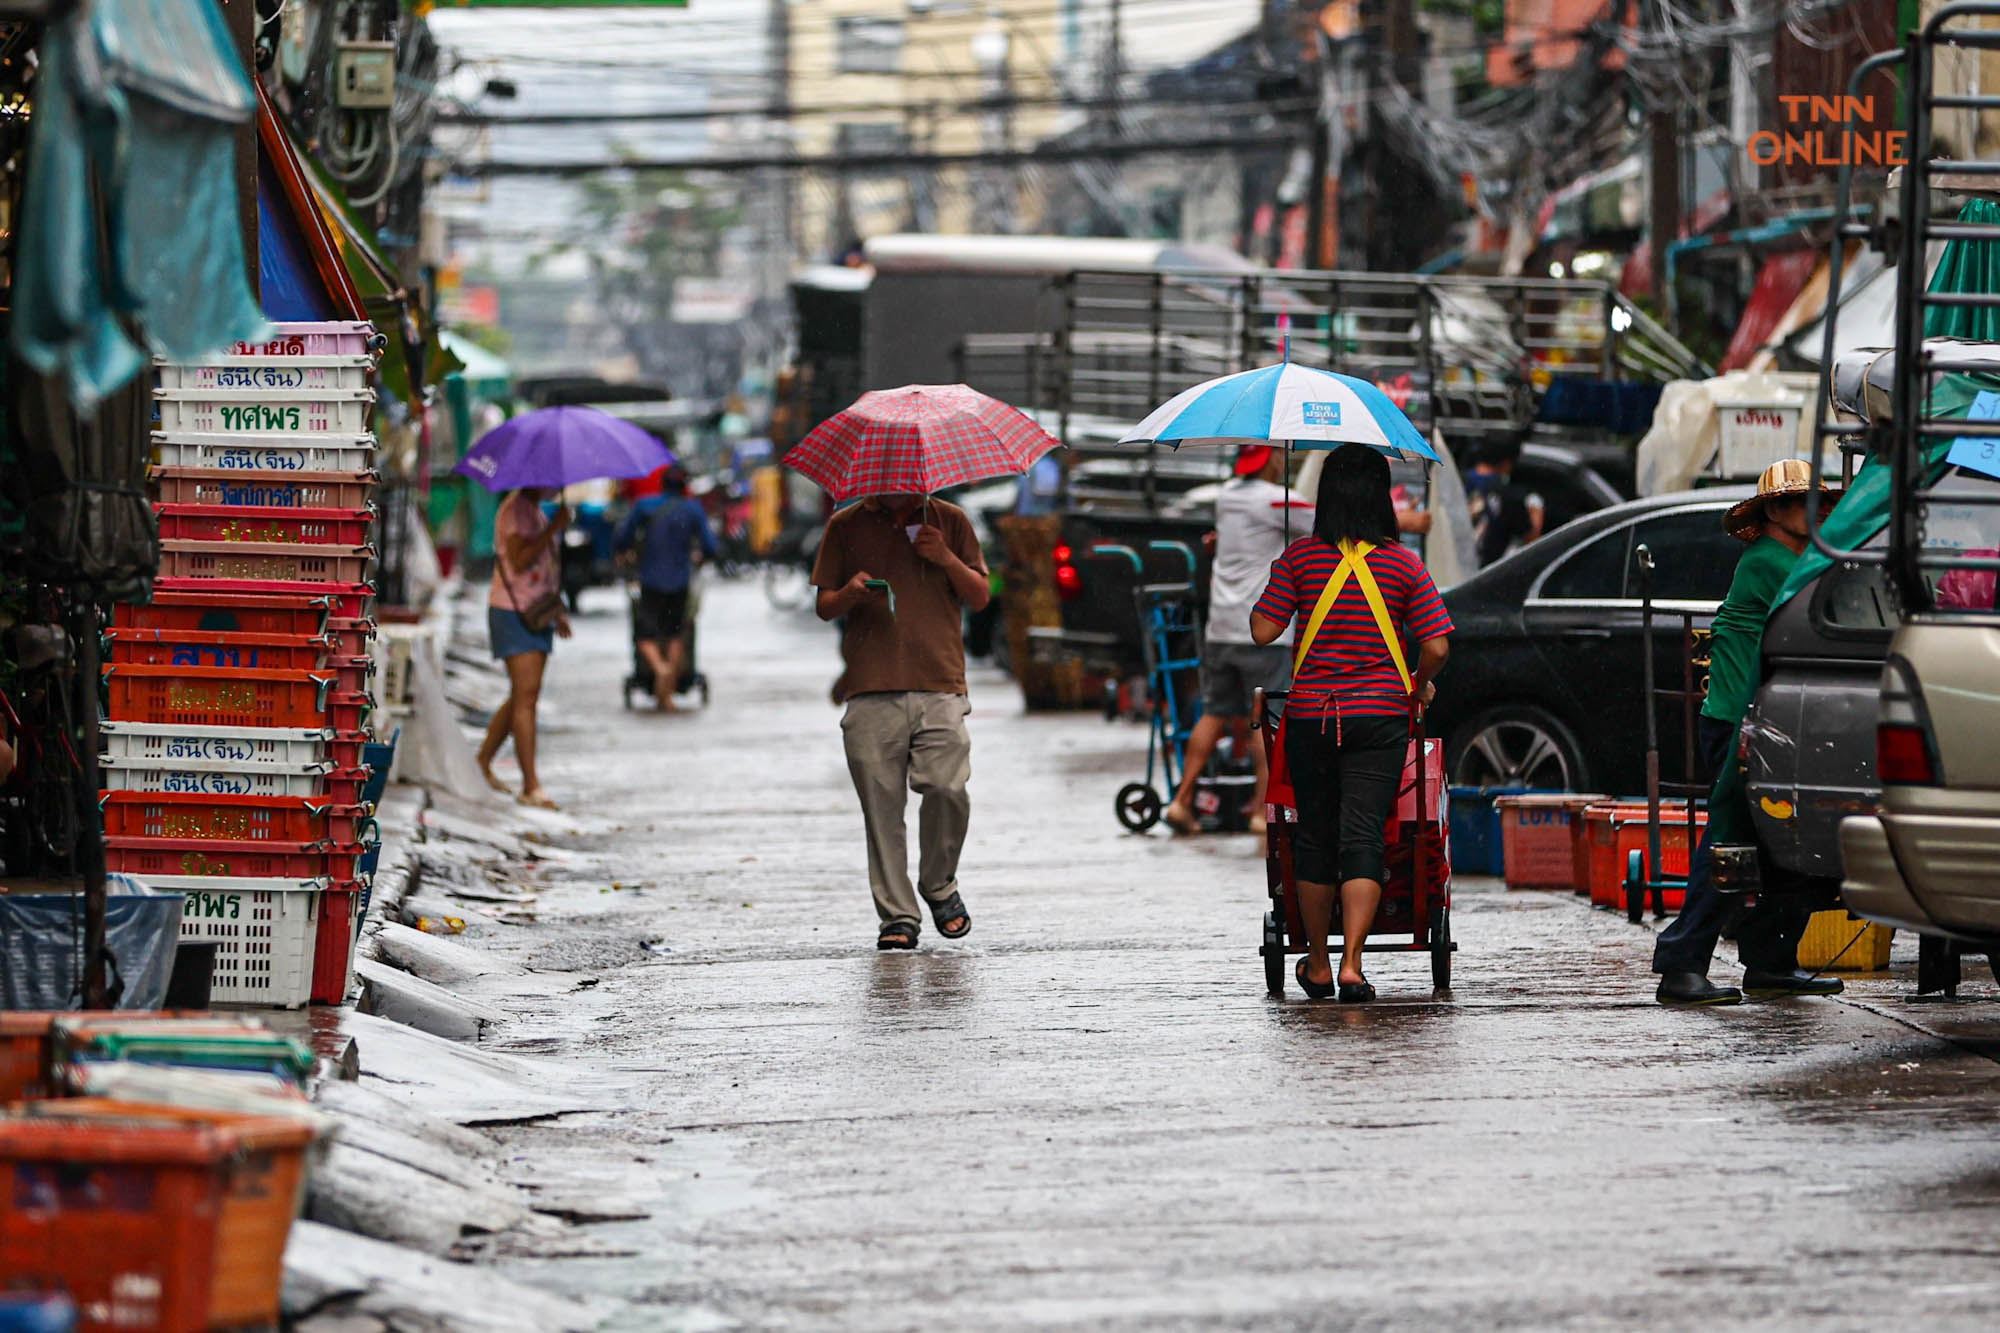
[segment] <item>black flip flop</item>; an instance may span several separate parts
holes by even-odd
[[[1364,981],[1360,983],[1348,983],[1342,982],[1338,984],[1338,998],[1340,1003],[1366,1003],[1375,1001],[1377,997],[1376,989],[1369,983]]]
[[[935,927],[945,939],[959,939],[970,932],[971,918],[958,891],[955,890],[943,899],[928,902]],[[956,930],[949,929],[945,923],[956,920],[959,924]]]
[[[1296,980],[1309,1000],[1320,1000],[1333,998],[1339,989],[1337,983],[1319,983],[1312,981],[1306,976],[1307,958],[1301,957],[1295,967],[1294,974]]]
[[[877,949],[881,951],[900,950],[912,950],[916,948],[920,929],[917,925],[900,922],[885,923],[878,934]]]

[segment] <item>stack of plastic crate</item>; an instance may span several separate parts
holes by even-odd
[[[275,337],[201,364],[160,364],[154,484],[163,558],[151,603],[116,607],[107,645],[104,820],[109,866],[187,893],[183,940],[216,942],[215,1002],[284,1005],[343,1000],[350,975],[363,861],[377,837],[363,791],[371,774],[364,761],[373,702],[375,436],[369,433],[375,331],[365,323],[278,324]]]

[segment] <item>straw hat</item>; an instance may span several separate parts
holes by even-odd
[[[1755,495],[1736,504],[1725,513],[1723,524],[1729,534],[1747,542],[1756,540],[1761,533],[1765,515],[1765,503],[1771,499],[1804,494],[1816,490],[1827,499],[1838,499],[1839,490],[1814,477],[1811,464],[1801,458],[1787,458],[1774,463],[1765,469],[1759,478]]]

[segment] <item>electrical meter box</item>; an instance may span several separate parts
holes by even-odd
[[[334,66],[334,90],[336,106],[350,110],[375,110],[392,108],[395,100],[397,63],[393,42],[345,41],[337,47]]]

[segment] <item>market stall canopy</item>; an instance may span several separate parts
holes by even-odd
[[[459,369],[453,372],[481,389],[504,388],[513,380],[512,367],[505,359],[482,347],[465,336],[450,330],[443,330],[439,336],[440,346],[459,362]]]
[[[13,346],[22,359],[42,374],[61,374],[76,405],[85,410],[138,375],[148,360],[120,323],[136,319],[153,351],[179,361],[195,361],[236,341],[256,339],[267,327],[248,285],[236,189],[233,127],[251,119],[257,103],[213,0],[98,0],[50,26],[41,45],[19,248],[13,260]]]

